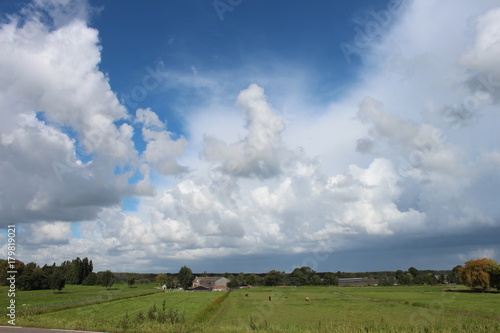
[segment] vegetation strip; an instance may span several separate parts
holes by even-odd
[[[216,316],[221,309],[222,307],[222,303],[226,300],[229,295],[231,291],[227,291],[223,296],[219,297],[216,299],[211,303],[204,308],[196,317],[194,321],[197,322],[211,322]]]

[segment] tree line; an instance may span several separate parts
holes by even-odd
[[[221,276],[226,277],[229,281],[227,285],[230,289],[245,285],[262,286],[296,286],[319,285],[339,285],[340,279],[361,277],[368,281],[377,280],[379,286],[408,285],[463,284],[472,288],[487,290],[491,288],[495,288],[500,291],[500,265],[495,261],[488,258],[466,261],[465,266],[457,265],[451,270],[419,270],[412,266],[405,271],[399,270],[392,272],[368,272],[360,273],[330,272],[318,273],[309,267],[295,268],[290,274],[276,270],[272,270],[264,274],[258,274],[252,273],[248,274],[242,273],[237,274],[225,273]],[[171,287],[180,286],[185,289],[190,287],[194,278],[191,269],[185,266],[179,271],[178,278],[174,275],[161,274],[157,275],[157,282]],[[205,272],[199,276],[211,276],[216,275]]]
[[[111,288],[115,280],[112,272],[108,271],[96,273],[93,272],[93,262],[86,257],[82,259],[78,257],[70,261],[65,261],[58,267],[54,262],[52,266],[46,264],[42,267],[33,262],[25,264],[21,261],[16,261],[15,265],[17,273],[16,283],[16,287],[22,290],[36,290],[51,289],[60,291],[64,288],[66,284],[79,285],[101,285],[107,288]],[[6,285],[7,281],[8,261],[0,259],[0,285]]]
[[[339,279],[361,277],[367,280],[378,280],[378,285],[382,286],[395,285],[429,285],[446,283],[457,284],[461,283],[475,289],[487,290],[491,288],[495,288],[500,291],[500,266],[496,261],[488,258],[466,261],[464,266],[458,265],[449,271],[417,270],[414,266],[405,271],[399,270],[392,272],[366,272],[362,273],[330,272],[319,273],[307,266],[296,268],[290,273],[274,270],[260,274],[252,273],[248,274],[242,273],[237,274],[227,273],[222,274],[229,280],[228,288],[237,288],[244,285],[263,286],[296,286],[319,285],[339,285]],[[85,285],[99,285],[110,289],[117,279],[123,282],[127,282],[129,286],[133,286],[136,282],[147,283],[154,281],[160,285],[170,289],[179,287],[185,289],[190,289],[195,276],[189,267],[183,265],[177,274],[162,273],[158,274],[123,273],[113,273],[109,270],[102,272],[94,273],[92,260],[77,257],[71,261],[65,261],[59,266],[46,264],[42,268],[33,262],[26,264],[19,261],[16,262],[17,275],[16,284],[20,290],[51,289],[61,291],[66,284]],[[0,260],[0,284],[6,286],[8,266],[7,260]],[[198,276],[220,276],[220,274],[212,274],[205,272]]]

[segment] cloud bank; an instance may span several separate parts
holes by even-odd
[[[91,257],[101,268],[119,271],[176,271],[179,265],[192,263],[196,269],[209,270],[224,264],[204,265],[200,262],[221,262],[242,256],[250,261],[261,256],[311,258],[313,252],[328,252],[316,261],[320,270],[334,270],[333,253],[361,250],[382,251],[392,244],[396,252],[404,246],[400,240],[441,241],[445,265],[479,252],[499,256],[498,244],[485,242],[479,236],[466,248],[447,247],[443,239],[500,229],[500,210],[495,203],[500,187],[500,153],[498,149],[500,70],[497,61],[500,55],[500,9],[494,1],[457,2],[447,1],[409,2],[396,21],[364,52],[362,77],[346,95],[318,108],[300,102],[294,106],[294,116],[276,110],[261,83],[242,84],[239,94],[228,96],[224,85],[217,87],[218,74],[191,73],[197,80],[183,74],[183,84],[194,89],[201,80],[212,97],[204,106],[197,105],[187,114],[188,132],[185,137],[168,129],[168,124],[151,108],[127,110],[110,85],[109,79],[99,68],[102,47],[96,30],[88,26],[89,6],[80,2],[37,1],[1,25],[0,80],[0,173],[2,180],[0,195],[0,219],[4,225],[16,223],[21,228],[22,259],[41,263],[66,260],[78,255]],[[129,210],[122,204],[124,197],[138,200],[137,209]],[[279,81],[263,80],[273,90],[273,82],[292,81],[284,72]],[[164,89],[169,90],[176,74],[168,73]],[[290,270],[285,261],[276,263],[276,269]],[[306,97],[294,84],[290,94]],[[450,6],[457,9],[443,17],[442,12]],[[382,260],[380,269],[391,269],[390,263]],[[318,251],[318,243],[329,246]],[[139,135],[144,145],[137,144]]]

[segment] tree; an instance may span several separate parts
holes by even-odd
[[[227,284],[227,288],[228,287],[233,289],[245,284],[246,282],[246,278],[244,273],[241,272],[237,275],[232,277]]]
[[[77,285],[81,284],[83,280],[84,270],[83,264],[82,260],[78,257],[76,259],[72,260],[71,265],[70,274],[68,283],[71,284],[77,284]]]
[[[425,285],[423,284],[430,285],[436,284],[439,282],[438,281],[434,275],[435,274],[428,272],[430,273],[421,274],[417,275],[413,280],[414,283],[416,284]]]
[[[490,273],[490,281],[491,287],[493,287],[497,289],[497,291],[500,291],[500,266],[495,267]]]
[[[193,279],[194,281],[194,277],[191,269],[186,266],[183,266],[180,270],[178,274],[177,278],[180,284],[183,289],[188,289],[192,284]]]
[[[167,278],[166,274],[161,273],[156,276],[156,282],[161,286],[165,285],[167,280]]]
[[[304,272],[299,268],[295,268],[290,275],[290,283],[291,285],[300,286],[307,285],[308,283],[308,276],[304,274]]]
[[[413,277],[414,278],[419,274],[418,270],[414,267],[410,267],[408,270],[408,274],[409,272]]]
[[[171,289],[175,287],[174,279],[172,275],[167,275],[166,278],[166,283],[165,283],[167,287],[167,288]]]
[[[56,269],[56,265],[54,262],[52,266],[50,266],[46,264],[42,267],[42,271],[45,273],[50,277],[55,270]]]
[[[458,265],[454,267],[451,272],[448,276],[448,282],[453,284],[457,284],[460,283],[460,272],[462,268],[462,266],[460,265]]]
[[[240,285],[244,285],[248,282],[246,282],[246,277],[244,273],[242,272],[241,272],[237,275],[237,279],[240,284]]]
[[[325,285],[337,285],[339,284],[339,280],[337,276],[333,273],[329,272],[330,273],[325,273],[324,277],[324,281],[323,281]]]
[[[0,285],[7,285],[11,283],[7,280],[7,271],[13,270],[14,269],[10,268],[8,260],[2,259],[0,259]],[[24,268],[25,267],[24,263],[18,260],[15,260],[14,265],[15,269],[17,272],[18,276],[20,276],[23,274]]]
[[[231,288],[232,289],[238,288],[240,285],[240,283],[237,278],[234,278],[227,283],[227,287]]]
[[[88,261],[90,260],[86,257],[81,261],[81,272],[79,278],[79,284],[81,284],[86,277],[93,271],[93,265],[92,260]]]
[[[24,290],[34,290],[49,289],[49,278],[47,275],[36,263],[32,262],[27,264],[24,269],[22,274],[19,277],[16,282],[19,289]]]
[[[97,281],[97,274],[93,272],[92,272],[82,281],[82,285],[94,285],[98,284]]]
[[[267,286],[275,286],[282,285],[285,278],[284,273],[274,270],[270,270],[264,278],[265,284]]]
[[[484,291],[488,290],[491,285],[491,277],[493,276],[494,283],[495,281],[496,272],[498,268],[498,263],[494,260],[487,258],[481,258],[483,259],[471,260],[465,262],[465,266],[461,268],[460,273],[460,278],[463,283],[468,286],[472,288],[480,287]]]
[[[256,286],[260,286],[264,285],[264,278],[260,277],[260,276],[253,273],[250,273],[246,278],[246,283],[249,285]]]
[[[65,286],[66,281],[60,268],[56,268],[53,272],[49,279],[50,289],[57,290],[60,292]]]
[[[392,286],[394,285],[396,281],[395,279],[391,277],[386,276],[379,279],[378,286]]]
[[[304,285],[313,285],[322,284],[322,282],[320,278],[316,274],[316,272],[309,267],[305,266],[304,266],[300,268],[295,268],[293,272],[290,275],[291,284],[299,286]]]
[[[398,279],[398,283],[402,285],[409,285],[413,283],[413,276],[409,273],[405,273],[401,275],[400,276]]]
[[[100,284],[108,289],[110,289],[111,288],[115,281],[115,279],[114,274],[109,270],[104,271],[106,272],[99,272],[98,275],[98,279],[100,282]]]
[[[82,282],[92,273],[93,269],[93,265],[92,260],[89,260],[86,256],[83,260],[78,257],[70,261],[66,261],[61,264],[62,271],[65,278],[68,284],[75,284],[79,285],[84,283]]]
[[[318,276],[320,275],[314,274],[309,280],[309,284],[312,285],[323,285],[323,280]]]
[[[246,278],[246,283],[249,285],[257,285],[257,278],[258,276],[253,273],[249,274]]]

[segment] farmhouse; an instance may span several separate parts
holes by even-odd
[[[193,282],[191,290],[196,291],[225,291],[229,290],[226,284],[230,281],[224,277],[196,277]]]

